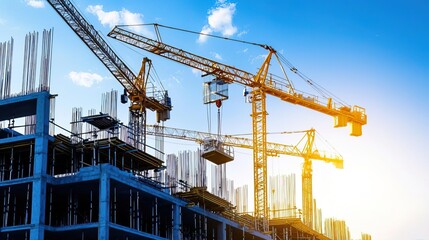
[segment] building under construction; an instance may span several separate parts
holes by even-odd
[[[80,107],[72,109],[71,126],[60,126],[55,121],[55,95],[49,91],[53,35],[50,30],[43,32],[40,61],[38,65],[38,32],[27,34],[25,43],[22,88],[20,93],[11,93],[11,74],[13,50],[13,39],[0,45],[0,239],[10,240],[17,239],[82,239],[221,239],[280,239],[284,240],[301,239],[350,239],[350,234],[344,220],[327,219],[322,229],[321,209],[317,209],[311,191],[311,160],[321,160],[342,169],[342,158],[328,156],[312,148],[314,130],[308,131],[305,152],[292,146],[267,142],[256,129],[252,140],[210,135],[189,131],[167,135],[168,128],[151,128],[146,122],[146,109],[156,112],[158,123],[170,119],[171,101],[166,91],[148,92],[146,71],[150,68],[151,60],[144,58],[140,74],[134,74],[107,44],[102,37],[68,0],[47,0],[53,8],[115,77],[125,90],[119,99],[116,90],[102,95],[101,110],[90,109],[85,115]],[[253,85],[253,102],[263,108],[265,94],[273,95],[335,117],[336,126],[344,126],[350,121],[352,125],[352,135],[361,135],[361,126],[367,122],[363,108],[336,108],[332,102],[322,105],[315,99],[309,99],[293,92],[283,90],[271,80],[270,85],[260,89]],[[247,188],[234,189],[233,183],[226,179],[225,163],[233,160],[233,147],[252,148],[255,153],[254,212],[248,211]],[[271,176],[268,181],[266,157],[280,154],[304,157],[303,181],[306,187],[303,213],[295,207],[295,176]],[[183,152],[180,156],[169,155],[164,163],[163,150],[158,146],[149,146],[145,139],[150,133],[158,137],[171,137],[200,142],[204,148],[194,153]],[[220,98],[211,99],[212,86],[216,89],[217,98],[228,96],[222,87],[226,82],[215,82],[205,85],[207,102],[219,104]],[[128,125],[120,122],[116,113],[118,100],[124,103],[130,101]],[[166,45],[158,44],[151,47],[151,53],[160,54],[171,51],[169,56],[174,56],[174,48]],[[109,35],[125,43],[131,35],[115,28]],[[211,182],[220,188],[207,186],[206,161],[214,163]],[[226,79],[228,83],[235,82],[247,84],[246,78],[252,75],[235,70],[242,79]],[[279,192],[268,201],[267,194],[268,182]],[[253,129],[265,128],[265,114],[261,115]],[[218,71],[210,71],[193,63],[196,68],[208,73],[224,75]],[[263,66],[255,78],[268,78]],[[143,40],[138,37],[132,42],[137,45]],[[363,234],[362,239],[371,239],[370,234]],[[272,48],[268,48],[270,55],[276,53]],[[164,50],[155,47],[167,46]],[[255,110],[254,117],[260,113]]]
[[[210,193],[203,187],[178,186],[179,191],[173,194],[171,188],[151,177],[149,173],[162,168],[162,161],[146,153],[131,142],[130,131],[106,114],[82,117],[82,120],[94,126],[97,130],[90,133],[106,134],[106,138],[85,138],[80,135],[49,134],[52,114],[50,104],[53,97],[47,90],[6,98],[0,101],[1,120],[11,124],[1,129],[0,150],[1,177],[0,196],[0,213],[1,239],[202,239],[271,239],[271,235],[255,230],[255,219],[250,215],[237,213],[231,203]],[[303,237],[316,237],[316,239],[330,239],[304,225],[299,218],[286,218],[269,224],[273,226],[279,226],[285,239],[295,239]],[[33,116],[36,120],[34,125],[18,126],[12,124],[14,120]],[[19,133],[19,127],[35,126],[26,134]]]

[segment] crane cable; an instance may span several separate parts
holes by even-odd
[[[232,41],[262,47],[266,49],[268,45],[258,43],[241,40],[225,37],[199,32],[169,26],[164,25],[156,23],[149,23],[145,24],[137,24],[121,25],[117,25],[117,27],[126,27],[145,26],[154,26],[155,30],[156,33],[157,31],[157,36],[159,36],[159,31],[158,33],[157,27],[161,27],[170,29],[189,33],[206,36],[220,39]]]
[[[328,90],[312,80],[312,79],[308,77],[300,71],[294,66],[293,66],[291,62],[286,59],[281,53],[279,57],[280,57],[281,61],[289,67],[290,71],[296,74],[316,91],[321,95],[326,98],[330,97],[338,102],[344,106],[348,106],[350,104],[348,104],[344,101]]]
[[[323,97],[327,99],[330,98],[334,99],[335,101],[344,106],[350,106],[350,105],[325,88],[315,82],[300,71],[289,61],[281,54],[276,54],[278,58],[280,64],[283,63],[288,66],[289,70],[297,75],[309,85],[317,92]],[[122,25],[118,25],[118,27],[148,26],[154,26],[158,39],[160,39],[160,36],[158,28],[159,27],[190,33],[200,35],[231,41],[252,45],[261,47],[268,50],[273,49],[266,44],[263,44],[231,38],[214,35],[175,27],[168,26],[156,23],[149,23],[145,24],[136,24]],[[288,82],[289,87],[293,88],[292,82],[288,78],[282,67],[281,67],[284,74],[286,78],[276,76],[284,82]]]

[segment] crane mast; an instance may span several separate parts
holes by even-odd
[[[365,109],[354,105],[353,109],[346,106],[342,106],[337,108],[330,98],[327,104],[320,103],[317,99],[308,97],[297,93],[290,84],[284,82],[276,81],[268,77],[268,70],[270,61],[273,54],[278,58],[274,49],[265,45],[265,47],[269,52],[264,62],[256,75],[191,53],[183,50],[163,43],[131,32],[117,26],[111,30],[108,36],[136,47],[153,53],[166,58],[200,70],[205,73],[213,75],[227,83],[238,83],[252,88],[252,120],[253,142],[254,180],[254,205],[255,216],[258,220],[258,228],[266,231],[268,226],[267,222],[269,218],[267,198],[268,193],[267,188],[267,168],[266,115],[266,94],[271,95],[287,102],[300,105],[334,117],[335,123],[334,127],[342,127],[350,123],[351,127],[351,135],[360,136],[362,132],[362,125],[366,124],[366,118]]]
[[[314,218],[313,215],[313,211],[312,176],[312,161],[310,156],[314,154],[313,150],[313,146],[315,138],[315,129],[310,130],[306,131],[306,138],[307,140],[303,150],[303,155],[304,161],[302,169],[302,197],[303,219],[303,223],[312,228],[313,228],[313,222]]]

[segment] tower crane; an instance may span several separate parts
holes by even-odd
[[[304,161],[302,169],[302,199],[303,223],[312,228],[314,219],[313,212],[312,167],[312,161],[317,160],[332,164],[339,169],[343,169],[343,159],[341,155],[321,151],[314,146],[316,129],[311,129],[303,131],[295,131],[294,133],[306,133],[296,145],[288,145],[271,142],[267,142],[267,155],[275,157],[281,155],[285,155],[297,157],[302,157]],[[198,142],[196,143],[203,144],[206,139],[212,139],[216,138],[226,146],[248,149],[253,149],[253,143],[252,139],[239,137],[228,135],[222,135],[190,130],[154,125],[146,125],[146,132],[148,135],[159,136],[170,138]],[[305,143],[301,150],[298,145],[305,140]],[[291,133],[293,132],[280,132],[283,133]]]
[[[135,130],[139,132],[140,125],[145,125],[146,121],[146,109],[156,112],[158,122],[168,120],[170,111],[172,109],[171,100],[168,96],[168,92],[149,89],[148,85],[150,69],[152,65],[148,58],[143,59],[141,68],[137,77],[106,42],[103,38],[94,28],[79,12],[69,0],[48,0],[49,3],[70,27],[95,55],[105,66],[119,82],[124,88],[124,95],[122,95],[121,100],[123,103],[127,103],[127,95],[130,100],[130,111]],[[145,141],[143,138],[143,143],[145,146]]]
[[[315,136],[315,129],[311,128],[313,129],[303,131],[305,134],[299,142],[306,141],[301,151],[302,156],[304,160],[302,168],[302,202],[303,220],[304,224],[313,229],[314,216],[313,207],[312,169],[312,159],[318,159],[314,158],[321,154],[317,148],[316,150],[314,146]],[[333,163],[338,168],[343,168],[343,163],[337,163],[338,164]]]
[[[246,71],[224,64],[215,61],[166,44],[159,40],[155,40],[129,31],[116,25],[109,33],[108,36],[136,47],[152,53],[191,67],[199,70],[206,74],[211,75],[228,83],[238,83],[248,87],[252,88],[252,116],[253,150],[254,180],[254,205],[255,216],[263,230],[267,230],[267,221],[269,218],[268,210],[267,171],[267,153],[266,120],[267,113],[266,108],[266,94],[271,95],[287,102],[300,105],[308,108],[334,117],[335,127],[343,127],[350,123],[351,129],[351,135],[359,137],[362,133],[362,125],[366,125],[367,119],[364,108],[357,106],[352,107],[337,104],[332,98],[329,98],[327,103],[320,102],[317,98],[304,95],[295,90],[290,82],[274,80],[268,71],[273,54],[280,63],[280,59],[276,52],[272,47],[265,45],[259,45],[268,51],[267,56],[262,65],[256,74],[252,74]],[[291,72],[298,73],[296,68],[291,68]],[[160,40],[158,29],[156,24],[155,29]]]

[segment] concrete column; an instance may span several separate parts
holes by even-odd
[[[34,179],[32,185],[31,220],[33,227],[30,231],[30,240],[35,240],[44,239],[45,218],[47,183],[46,184],[47,164],[48,153],[49,133],[49,108],[50,110],[49,92],[45,94],[37,96],[36,115],[36,124],[35,141],[33,153],[33,175]]]
[[[109,178],[106,170],[103,165],[99,165],[101,166],[101,174],[99,188],[99,220],[98,239],[101,240],[109,240],[109,223],[110,207],[109,203],[110,197],[110,178]]]
[[[217,226],[217,239],[220,240],[226,240],[226,223],[223,222],[219,222]]]
[[[172,211],[173,228],[172,239],[181,239],[181,209],[179,205],[175,204],[173,204]]]

